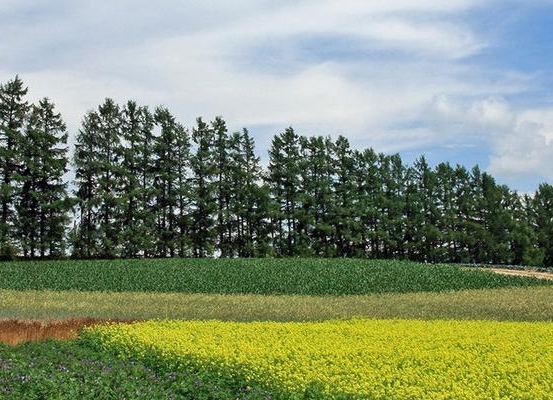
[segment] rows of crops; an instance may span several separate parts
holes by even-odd
[[[553,282],[448,265],[430,265],[397,261],[318,259],[183,260],[157,260],[67,261],[0,263],[0,318],[18,319],[84,318],[155,319],[131,325],[106,325],[87,329],[81,339],[58,343],[27,344],[12,348],[0,345],[0,397],[11,399],[184,398],[207,399],[419,399],[514,398],[543,399],[553,397],[553,344]],[[181,321],[160,321],[160,318],[175,318]]]
[[[438,292],[456,290],[521,286],[546,285],[552,283],[543,280],[499,275],[483,270],[474,270],[448,265],[431,265],[397,261],[327,259],[241,259],[219,260],[166,259],[158,260],[67,261],[12,263],[0,263],[0,289],[71,290],[123,292],[127,291],[146,292],[214,293],[223,294],[246,294],[353,295],[376,293]]]
[[[127,358],[160,363],[176,370],[194,365],[206,370],[215,369],[242,376],[251,384],[261,384],[295,396],[301,396],[306,390],[316,388],[322,397],[335,398],[344,395],[366,398],[387,399],[430,398],[434,399],[469,398],[495,399],[518,398],[547,399],[553,397],[553,326],[549,323],[516,323],[389,320],[351,320],[314,323],[266,323],[183,322],[175,321],[138,323],[131,325],[116,325],[87,328],[85,338],[103,348],[110,348]]]

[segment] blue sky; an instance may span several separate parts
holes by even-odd
[[[292,124],[301,135],[345,135],[356,148],[372,147],[386,153],[399,152],[408,163],[424,153],[432,164],[444,161],[469,167],[478,164],[500,181],[522,192],[532,192],[540,182],[553,183],[553,0],[449,0],[340,0],[270,1],[266,0],[110,1],[56,1],[0,0],[0,83],[19,74],[30,88],[29,98],[51,97],[62,113],[73,136],[78,129],[82,116],[109,96],[122,103],[130,98],[153,107],[160,104],[168,107],[186,126],[192,126],[197,115],[209,119],[222,114],[233,131],[247,126],[256,138],[259,153],[265,158],[271,137]]]

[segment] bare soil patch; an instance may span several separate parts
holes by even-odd
[[[553,280],[553,273],[549,272],[543,272],[527,270],[517,270],[497,268],[490,268],[491,271],[495,273],[506,275],[533,277],[543,279]]]
[[[23,342],[34,341],[49,339],[72,339],[77,337],[83,327],[108,322],[133,322],[128,320],[110,320],[94,318],[71,318],[73,319],[55,320],[46,321],[9,319],[0,320],[0,342],[6,343],[10,345],[15,345]]]

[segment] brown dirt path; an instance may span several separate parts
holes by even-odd
[[[553,273],[547,272],[542,272],[526,270],[517,270],[497,268],[489,268],[492,272],[500,274],[517,276],[534,277],[538,278],[543,279],[553,280]]]
[[[76,338],[83,327],[108,322],[133,322],[128,320],[109,320],[93,318],[72,318],[74,319],[44,321],[8,319],[0,320],[0,342],[11,345],[15,345],[23,342],[50,339],[69,339]]]

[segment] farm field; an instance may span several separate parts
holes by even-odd
[[[430,319],[457,319],[513,321],[553,321],[553,286],[520,287],[496,289],[478,289],[442,292],[386,293],[364,295],[344,296],[267,295],[245,294],[231,295],[187,293],[104,292],[13,290],[0,290],[0,319],[53,320],[73,318],[120,319],[176,319],[197,320],[214,319],[228,321],[315,321],[329,319],[342,319],[355,317],[378,318]]]
[[[0,289],[28,290],[76,290],[80,291],[186,293],[289,295],[324,295],[339,296],[378,293],[437,292],[474,289],[549,285],[553,284],[537,278],[499,275],[484,269],[470,269],[452,265],[426,264],[404,261],[345,259],[290,259],[173,259],[73,261],[12,262],[0,263]]]
[[[180,366],[219,370],[226,375],[243,377],[252,384],[276,389],[290,398],[304,395],[308,390],[317,393],[318,397],[335,398],[342,396],[385,399],[427,398],[438,399],[463,398],[526,398],[550,398],[553,394],[553,372],[550,367],[553,363],[553,326],[549,323],[527,323],[387,320],[355,320],[293,323],[258,322],[244,323],[211,321],[203,322],[168,321],[92,327],[85,329],[84,338],[102,349],[112,349],[125,358],[142,360],[178,370]]]
[[[0,344],[0,372],[0,398],[121,398],[120,385],[128,398],[214,398],[223,399],[414,398],[552,398],[553,387],[542,383],[553,381],[548,366],[553,362],[553,282],[529,277],[497,275],[488,270],[393,261],[325,259],[262,259],[254,260],[173,260],[12,262],[0,264],[0,327],[40,326],[41,335],[21,334],[20,339],[51,336],[72,338],[60,342],[46,341],[9,346]],[[84,329],[84,337],[77,337],[80,327],[107,320],[133,320],[145,322],[101,325]],[[16,343],[17,334],[3,329],[0,340]],[[65,383],[48,385],[49,378]],[[278,365],[279,371],[267,370],[269,365]]]

